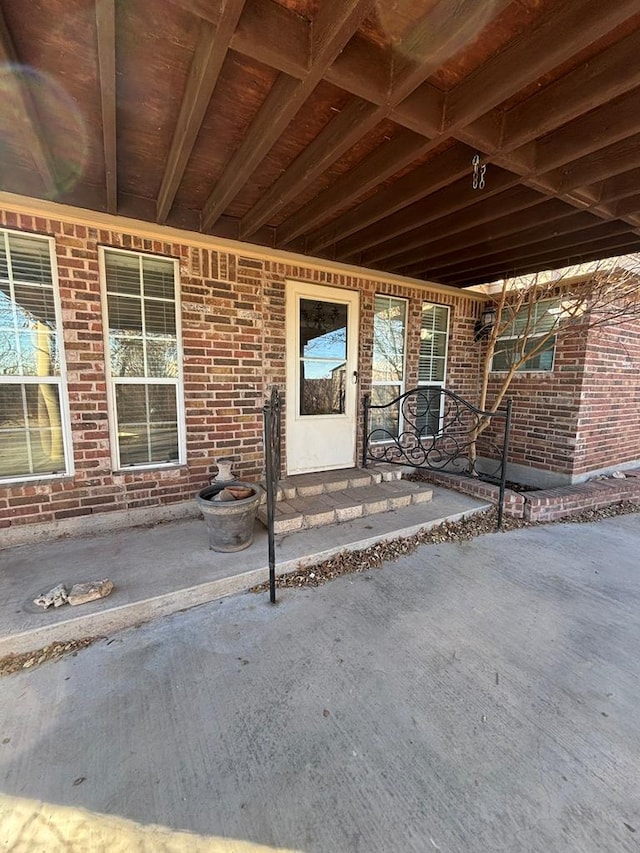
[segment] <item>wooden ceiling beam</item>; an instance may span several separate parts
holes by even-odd
[[[635,88],[640,86],[640,64],[637,59],[640,52],[640,31],[635,31],[628,36],[537,93],[506,113],[504,117],[504,143],[510,148],[516,148],[544,135],[566,122],[572,121],[587,112]]]
[[[198,136],[228,50],[230,41],[244,7],[245,0],[225,0],[221,19],[215,29],[207,21],[201,21],[200,30],[166,164],[157,202],[157,222],[164,223],[167,218]]]
[[[470,177],[465,177],[409,206],[403,208],[386,220],[377,222],[372,226],[356,233],[336,244],[336,256],[342,259],[353,259],[349,262],[359,262],[360,253],[385,241],[392,240],[399,235],[419,228],[456,212],[466,210],[478,201],[478,193],[472,189]],[[494,175],[491,187],[483,190],[483,198],[487,199],[517,185],[518,181],[517,177],[501,170]]]
[[[580,146],[585,150],[596,149],[611,140],[622,140],[636,129],[636,122],[640,130],[640,110],[634,109],[634,103],[637,99],[636,93],[631,93],[628,98],[622,98],[623,110],[616,110],[617,104],[607,105],[593,115],[578,121],[575,128],[571,125],[552,134],[553,142],[542,144],[540,156],[540,167],[535,161],[538,149],[537,144],[533,143],[530,151],[517,151],[507,156],[501,161],[504,168],[510,168],[521,176],[535,176],[539,171],[543,171],[546,163],[566,163],[572,159],[572,145],[576,148]],[[529,186],[550,196],[564,193],[562,183],[557,188],[553,179],[549,181],[544,176],[539,183],[534,180]],[[470,143],[477,141],[483,143],[478,146],[483,151],[485,140],[473,140],[473,124],[465,129],[465,133],[455,133]],[[575,203],[578,209],[589,204],[593,200],[567,199],[567,203]],[[557,112],[552,121],[559,123],[563,116]],[[298,220],[297,229],[298,233],[302,233],[304,223]],[[354,220],[358,218],[357,210],[353,215]]]
[[[305,205],[303,210],[293,215],[277,228],[278,244],[282,246],[288,244],[304,232],[323,222],[332,215],[348,206],[351,201],[372,189],[400,170],[426,154],[435,144],[408,131],[402,131],[391,140],[383,143],[357,165],[352,171],[341,177],[339,181]]]
[[[640,132],[640,91],[634,90],[602,106],[583,115],[551,133],[518,149],[514,154],[526,168],[526,164],[531,164],[533,173],[541,174],[611,145]]]
[[[372,0],[342,0],[321,6],[313,26],[311,50],[312,60],[308,74],[303,80],[296,80],[284,74],[280,74],[251,124],[245,138],[228,163],[223,174],[204,205],[202,213],[202,230],[208,230],[250,178],[254,171],[281,135],[325,74],[328,68],[358,28],[362,20],[371,9]]]
[[[638,189],[638,185],[636,185],[636,193],[615,203],[613,210],[616,217],[625,218],[640,213],[640,196],[637,191]]]
[[[95,7],[98,53],[98,60],[102,123],[103,151],[105,172],[106,208],[109,213],[117,213],[117,131],[116,106],[116,45],[115,22],[115,0],[97,0]]]
[[[231,47],[234,51],[298,79],[304,79],[310,68],[312,22],[272,0],[249,0],[231,39]],[[326,71],[324,80],[350,94],[379,105],[386,104],[391,86],[393,66],[392,51],[381,49],[357,33]],[[425,82],[408,98],[392,111],[391,118],[400,125],[428,137],[436,135],[441,130],[445,95],[433,86]],[[217,26],[220,16],[219,9],[207,0],[172,0],[170,1]]]
[[[235,51],[271,68],[298,79],[304,79],[309,72],[311,61],[311,38],[312,26],[309,20],[270,0],[250,0],[245,6],[237,27],[232,34],[230,46]]]
[[[231,40],[231,48],[238,53],[303,81],[310,71],[312,22],[272,0],[249,0]],[[391,51],[382,49],[356,33],[324,73],[324,80],[350,94],[378,105],[385,104],[390,90],[393,63]],[[402,125],[428,135],[434,135],[440,131],[444,104],[444,94],[429,84],[423,84],[419,103],[409,110],[400,109],[394,119]],[[186,7],[190,0],[173,0]],[[212,16],[212,23],[216,22],[218,16]]]
[[[512,0],[495,0],[490,4],[478,4],[476,0],[438,0],[421,20],[414,23],[405,39],[394,46],[395,60],[389,100],[395,105],[400,103],[407,97],[436,70],[461,49],[461,37],[474,40],[482,30],[511,4]]]
[[[449,267],[458,268],[467,262],[471,263],[512,250],[521,249],[524,255],[528,246],[544,243],[557,238],[591,229],[604,227],[602,221],[593,215],[586,212],[580,213],[556,200],[549,200],[540,210],[541,218],[532,225],[522,219],[522,228],[511,234],[502,237],[489,234],[486,240],[465,246],[464,250],[452,253],[446,252],[422,259],[414,264],[403,267],[407,274],[412,275],[412,270],[423,269],[426,260],[431,267],[439,272]],[[395,265],[386,267],[392,269],[400,268]]]
[[[534,176],[524,180],[523,185],[550,197],[561,196],[563,201],[579,209],[591,208],[594,214],[600,216],[605,220],[613,218],[614,214],[604,208],[598,208],[596,200],[592,198],[582,198],[580,187],[590,179],[599,177],[592,172],[582,174],[572,182],[577,187],[557,185],[563,170],[559,170],[550,177],[544,174],[539,180]],[[593,156],[595,161],[603,161],[600,167],[609,173],[620,168],[628,168],[636,162],[635,136],[629,145],[625,139],[621,142],[619,147],[609,152],[613,157],[610,163],[608,157],[601,158],[597,152]],[[370,240],[375,234],[379,241],[384,241],[384,232],[389,222],[382,221],[378,230],[370,231]],[[522,164],[516,164],[512,169],[519,175],[530,173],[528,169],[522,168]],[[393,226],[389,236],[400,237],[400,232]],[[407,231],[412,232],[415,228],[415,224],[407,221]],[[487,186],[491,186],[492,168],[488,174]],[[355,243],[362,248],[365,241],[359,240]],[[508,165],[514,165],[509,158],[505,158]],[[357,210],[353,215],[357,220]],[[336,251],[342,256],[339,247]],[[391,241],[387,240],[387,248]],[[371,245],[377,245],[375,240]],[[573,168],[571,164],[567,169]],[[621,155],[626,154],[626,158]]]
[[[609,258],[617,257],[638,251],[638,244],[632,242],[616,243],[609,243],[606,249],[600,248],[593,252],[584,251],[577,255],[568,256],[565,254],[545,256],[544,261],[545,266],[541,268],[535,261],[528,261],[509,267],[499,267],[487,275],[481,274],[474,276],[441,276],[429,278],[426,272],[424,278],[454,287],[466,288],[484,284],[504,278],[509,278],[537,273],[542,269],[548,270],[559,269],[577,264],[584,264]],[[603,251],[609,253],[603,255]]]
[[[640,35],[635,32],[506,114],[494,108],[481,116],[457,136],[486,153],[499,150],[510,151],[577,117],[587,110],[614,98],[640,84],[640,70],[635,58],[640,47]],[[247,6],[232,40],[232,47],[244,54],[297,77],[303,77],[308,69],[308,48],[310,25],[307,20],[269,0],[253,0]],[[384,104],[390,87],[391,55],[356,35],[324,76],[327,81],[348,92],[380,105]],[[437,135],[443,123],[444,95],[428,83],[424,83],[391,111],[391,118],[403,126],[429,137]],[[502,120],[504,119],[504,136],[502,140]]]
[[[54,197],[56,193],[56,171],[54,161],[46,141],[46,135],[38,114],[36,105],[28,88],[24,83],[19,59],[1,7],[0,8],[0,67],[4,66],[7,70],[3,80],[3,104],[7,115],[11,115],[14,122],[19,123],[22,145],[28,149],[44,186],[45,197]]]
[[[354,98],[329,123],[291,165],[271,186],[243,218],[240,229],[240,238],[245,239],[253,234],[279,210],[328,168],[380,122],[380,108],[363,100]]]
[[[518,213],[548,201],[547,197],[529,189],[516,186],[512,189],[498,194],[488,199],[481,197],[463,211],[432,221],[428,230],[422,227],[416,228],[395,239],[380,243],[361,255],[361,262],[365,267],[383,261],[398,265],[405,265],[411,262],[414,254],[426,251],[435,243],[439,247],[445,244],[454,247],[468,245],[471,229],[481,228],[488,223],[494,223],[497,219]]]
[[[391,88],[392,62],[392,54],[390,49],[382,49],[356,33],[349,43],[327,70],[324,79],[331,84],[352,94],[377,104],[383,104]]]
[[[511,40],[506,48],[493,56],[473,74],[450,92],[445,107],[444,129],[473,121],[537,80],[543,75],[625,22],[634,15],[640,13],[640,0],[619,0],[609,8],[606,15],[602,15],[602,0],[565,0],[544,16],[539,26],[532,31],[525,31]]]
[[[504,278],[511,278],[538,272],[542,269],[547,270],[557,269],[596,261],[637,252],[640,248],[640,239],[632,240],[620,238],[614,241],[598,242],[598,247],[592,250],[585,247],[573,254],[568,254],[564,252],[547,254],[515,264],[507,264],[499,265],[490,270],[485,270],[478,274],[430,276],[425,272],[425,279],[463,288],[495,281]]]
[[[640,111],[628,110],[626,129],[623,125],[622,113],[616,112],[615,106],[605,106],[601,114],[594,114],[593,125],[588,118],[579,122],[575,130],[570,127],[558,130],[557,145],[543,143],[541,149],[541,165],[544,170],[546,156],[548,163],[562,163],[572,158],[571,143],[577,144],[576,137],[585,148],[595,147],[612,140],[623,138],[627,131],[634,132],[635,115],[640,115]],[[300,215],[295,215],[279,229],[279,242],[286,243],[287,239],[305,233],[319,221],[327,221],[335,212],[335,198],[338,194],[336,188],[331,187],[324,191],[325,209],[321,210],[323,202],[319,199],[314,200],[313,223],[307,221],[307,209]],[[500,137],[500,113],[493,110],[463,129],[455,131],[455,135],[480,151],[494,148]],[[504,167],[522,175],[534,175],[539,171],[535,161],[537,149],[535,142],[530,151],[524,150],[508,153],[519,139],[507,137],[500,150],[507,153],[499,162]],[[559,127],[570,113],[565,105],[556,103],[553,111],[550,103],[546,100],[545,105],[547,112],[546,127]],[[413,101],[407,114],[419,113],[417,103],[422,94],[421,86],[401,107]],[[555,195],[555,188],[544,181],[537,189],[551,195]],[[354,183],[353,190],[344,202],[357,198],[358,186]],[[598,92],[598,100],[604,97],[603,92]],[[585,206],[583,202],[576,204],[578,208]],[[609,81],[605,74],[603,86]],[[573,80],[573,87],[580,81]],[[630,95],[629,104],[634,99]],[[355,211],[354,218],[359,215]],[[419,130],[415,122],[414,127]]]
[[[429,113],[428,106],[423,112],[418,105],[418,100],[413,100],[416,95],[422,100],[426,94],[424,84],[397,109],[390,112],[390,118],[405,127],[414,129],[416,133],[427,137],[427,142],[416,142],[415,154],[411,160],[406,159],[404,145],[396,157],[391,149],[374,151],[350,172],[333,185],[327,188],[301,210],[297,211],[278,227],[278,244],[285,247],[297,237],[331,219],[337,211],[346,207],[353,201],[364,195],[373,187],[387,179],[444,142],[446,137],[439,135],[432,139],[428,138],[427,125],[431,125],[431,120],[424,117]],[[398,109],[403,110],[407,101],[412,101],[411,112],[407,111],[400,120]],[[480,127],[473,131],[484,133],[486,129],[484,123],[477,123]],[[433,90],[431,89],[425,100],[430,103]],[[478,145],[478,139],[475,135],[471,141],[474,145]],[[492,116],[491,124],[496,125]],[[443,93],[439,93],[440,100]]]
[[[444,93],[427,83],[423,83],[410,95],[390,111],[389,116],[395,123],[428,138],[434,138],[441,135],[441,124],[445,99]]]
[[[248,214],[243,219],[240,236],[248,237],[355,144],[364,137],[422,84],[445,60],[457,44],[462,20],[468,28],[477,16],[478,0],[459,0],[456,5],[447,0],[440,0],[421,21],[412,28],[406,44],[401,43],[396,46],[396,55],[403,57],[411,50],[412,59],[393,64],[394,73],[390,91],[384,104],[374,108],[366,104],[353,104],[345,109],[347,115],[335,118],[330,124],[273,185]],[[494,0],[492,16],[498,15],[512,0]]]
[[[640,133],[624,139],[617,143],[598,150],[558,169],[539,176],[538,182],[541,187],[547,187],[549,192],[556,195],[569,192],[573,189],[597,182],[636,168],[640,162]]]
[[[391,176],[445,141],[445,137],[441,135],[424,144],[416,143],[415,154],[412,159],[407,160],[404,146],[396,155],[391,149],[374,151],[353,170],[310,202],[304,206],[304,210],[297,211],[278,227],[278,245],[285,246],[302,234],[327,221],[338,211],[368,192],[371,188]],[[426,136],[424,113],[419,106],[425,95],[424,84],[389,115],[393,120],[397,119],[398,109],[402,110],[411,101],[411,109],[405,113],[401,122],[404,126],[415,128],[416,132]],[[500,136],[496,116],[492,115],[470,125],[469,130],[474,132],[470,142],[483,148],[488,143],[484,135]],[[482,134],[482,139],[478,140],[478,134]],[[431,94],[425,99],[430,102]],[[410,117],[415,114],[415,121]]]
[[[211,0],[168,0],[168,2],[181,9],[207,21],[216,27],[221,16],[221,2],[212,3]]]
[[[528,262],[536,258],[549,255],[573,257],[587,246],[589,250],[621,243],[640,241],[640,235],[631,235],[626,227],[619,223],[598,223],[567,235],[562,236],[552,241],[542,240],[522,249],[506,250],[487,257],[477,262],[462,263],[456,267],[448,266],[440,268],[435,265],[428,264],[429,273],[435,276],[442,274],[460,276],[474,275],[479,272],[484,275],[486,270],[494,270],[499,267]]]
[[[269,0],[254,0],[246,8],[230,46],[239,53],[299,79],[304,79],[309,70],[311,23]],[[350,94],[378,105],[386,105],[390,89],[393,64],[391,51],[381,49],[356,33],[347,46],[327,69],[323,79],[332,85]],[[391,117],[397,124],[429,137],[437,135],[441,130],[445,96],[440,90],[425,82],[408,98],[391,111]]]
[[[549,199],[532,193],[535,199],[526,210],[514,211],[502,211],[498,217],[487,221],[486,225],[456,235],[448,240],[432,242],[410,252],[404,252],[386,260],[385,267],[389,269],[407,268],[441,259],[463,260],[468,257],[473,258],[476,253],[488,253],[492,251],[489,247],[507,238],[517,246],[516,239],[523,239],[523,244],[527,242],[527,235],[530,229],[534,229],[544,222],[544,228],[548,229],[548,224],[566,218],[587,215],[576,213],[575,209],[556,199]]]
[[[389,50],[383,50],[356,34],[325,74],[325,81],[351,94],[379,105],[387,105],[391,86],[393,63],[393,53]],[[390,111],[390,118],[398,124],[428,138],[436,136],[441,132],[445,96],[443,92],[425,81],[407,98]]]
[[[329,226],[309,238],[307,243],[308,251],[312,253],[367,227],[368,225],[390,216],[395,212],[454,182],[458,178],[469,172],[473,152],[465,146],[458,144],[394,182],[392,186],[377,193],[372,197],[358,206],[356,217],[350,210],[332,221]]]
[[[550,197],[562,196],[564,201],[580,210],[589,207],[593,207],[593,213],[609,220],[613,215],[608,211],[597,207],[592,200],[585,200],[566,193],[602,176],[602,170],[606,174],[626,168],[637,163],[637,148],[635,135],[631,140],[623,139],[616,147],[606,149],[604,157],[599,151],[584,159],[584,165],[591,170],[582,172],[571,182],[566,178],[564,173],[573,169],[573,164],[537,178],[530,168],[524,168],[522,163],[515,165],[514,171],[521,176],[531,176],[526,181],[526,185],[537,191]],[[395,225],[391,226],[389,213],[380,205],[380,228],[368,231],[369,235],[351,242],[351,247],[358,246],[359,251],[368,247],[364,244],[375,245],[386,241],[388,249],[391,238],[400,236],[402,232],[397,230]],[[337,236],[338,230],[331,230],[337,223],[333,222],[316,241],[313,237],[308,244],[310,252],[324,248],[332,242],[329,238],[331,234],[336,234],[335,239],[345,239]],[[356,230],[352,223],[358,223],[360,218],[360,208],[349,215],[352,233]],[[407,220],[406,231],[413,231],[416,225]],[[336,251],[339,257],[344,257],[342,248],[337,246]],[[384,192],[392,194],[393,186]],[[388,237],[383,236],[389,227]],[[610,118],[615,115],[615,111],[611,111]],[[349,256],[358,252],[350,251]],[[507,158],[507,163],[512,164],[511,160]],[[486,185],[492,184],[490,178]],[[300,222],[297,231],[301,230]]]
[[[529,260],[521,264],[503,265],[474,276],[445,275],[429,277],[429,272],[425,272],[423,278],[456,287],[467,288],[506,278],[536,273],[542,269],[558,269],[569,266],[603,260],[608,257],[615,257],[639,251],[640,247],[640,237],[637,241],[627,240],[611,242],[604,246],[591,251],[584,250],[578,254],[569,256],[565,253],[545,255],[542,259],[544,267],[540,266],[538,259]]]
[[[603,181],[580,189],[587,191],[591,194],[596,202],[603,204],[609,204],[618,200],[629,196],[635,194],[637,188],[640,184],[640,167],[638,167],[614,176]]]

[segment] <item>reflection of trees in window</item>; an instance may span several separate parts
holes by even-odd
[[[300,299],[299,329],[300,339],[300,415],[316,415],[345,414],[345,377],[348,342],[347,338],[348,306],[344,304],[321,300],[304,299]]]
[[[506,372],[514,365],[517,372],[538,371],[552,371],[554,362],[556,337],[549,334],[557,327],[562,311],[561,300],[557,298],[540,301],[523,306],[518,312],[514,313],[509,323],[504,322],[504,328],[496,340],[491,370]],[[530,359],[524,359],[531,351],[532,355]],[[539,346],[544,335],[547,339]]]
[[[347,339],[346,334],[346,329],[340,329],[319,335],[315,334],[304,342],[304,355],[309,356],[323,357],[328,353],[332,353],[338,351],[345,351]]]
[[[372,402],[377,405],[384,405],[402,394],[404,387],[405,336],[406,326],[406,301],[385,296],[376,296],[374,308],[374,330],[372,376]],[[397,436],[400,428],[400,414],[397,404],[386,409],[379,409],[374,416],[373,429],[377,431],[374,439],[379,440]]]
[[[146,341],[137,336],[117,335],[112,333],[109,338],[110,344],[111,368],[113,375],[123,377],[139,377],[147,375],[157,377],[170,377],[176,379],[178,374],[177,361],[177,343],[175,339],[169,340],[148,336]]]
[[[0,445],[1,452],[0,476],[22,476],[60,472],[66,469],[60,402],[60,368],[57,341],[57,328],[49,240],[0,231]]]
[[[309,377],[302,374],[301,379],[301,388],[300,415],[309,415],[344,414],[345,410],[346,382],[346,366],[342,364],[325,371],[325,375]]]
[[[373,377],[374,381],[401,383],[404,377],[405,321],[406,313],[406,304],[403,300],[393,299],[386,297],[376,297],[376,304],[374,320]]]

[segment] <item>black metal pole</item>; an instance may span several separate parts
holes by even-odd
[[[363,398],[363,428],[362,451],[362,467],[367,468],[367,450],[369,419],[370,394],[365,394]]]
[[[497,529],[501,531],[503,523],[503,514],[506,479],[506,469],[509,446],[509,441],[511,424],[512,406],[512,399],[506,400],[506,407],[505,424],[503,446],[503,454],[501,470],[500,490],[499,495],[498,512]]]
[[[266,488],[268,547],[270,603],[276,604],[275,561],[275,501],[273,448],[272,444],[274,411],[271,402],[266,402],[263,408],[264,420],[265,473]]]

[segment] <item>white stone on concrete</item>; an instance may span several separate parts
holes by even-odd
[[[67,599],[70,605],[75,606],[88,603],[92,601],[107,597],[113,590],[114,585],[110,579],[107,578],[100,581],[79,583],[74,584],[69,591]]]
[[[68,592],[67,587],[63,584],[58,584],[50,590],[37,596],[34,600],[35,605],[47,610],[51,607],[57,608],[67,603],[68,599]]]

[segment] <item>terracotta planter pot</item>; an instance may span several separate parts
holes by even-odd
[[[207,486],[198,493],[196,500],[207,524],[210,549],[219,552],[236,552],[247,548],[252,544],[254,526],[257,510],[262,497],[262,488],[256,484],[234,481],[228,483],[217,483]],[[225,488],[234,494],[231,500],[215,500],[216,495]],[[247,497],[234,497],[245,493]]]

